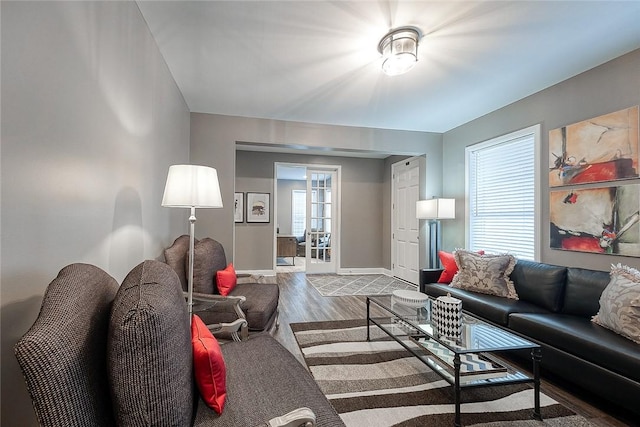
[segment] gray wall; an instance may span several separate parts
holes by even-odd
[[[278,153],[236,151],[236,191],[273,193],[274,171],[274,162],[333,165],[342,167],[341,193],[340,202],[342,210],[340,247],[341,251],[340,267],[345,268],[378,268],[385,264],[382,258],[383,234],[383,212],[390,207],[383,205],[384,167],[385,163],[383,159],[354,158],[333,156],[318,156]],[[272,220],[271,224],[239,223],[235,226],[236,249],[234,262],[241,270],[246,269],[269,270],[273,268],[274,221],[272,211]]]
[[[1,303],[2,347],[1,424],[8,426],[37,425],[29,396],[13,353],[13,345],[35,320],[47,285],[65,265],[76,262],[95,263],[121,281],[130,269],[146,258],[157,258],[177,235],[188,231],[186,210],[162,208],[160,202],[169,165],[189,161],[189,111],[152,38],[135,2],[3,2],[1,6],[2,53],[1,242]]]
[[[459,247],[463,247],[465,242],[464,206],[465,188],[465,147],[486,140],[539,123],[541,124],[542,143],[541,160],[541,219],[540,228],[542,236],[541,261],[555,264],[605,270],[609,270],[611,264],[620,262],[629,265],[640,267],[640,259],[634,258],[553,250],[549,248],[548,132],[552,129],[626,108],[640,103],[640,50],[636,50],[487,115],[445,133],[443,140],[443,162],[445,169],[443,184],[444,196],[456,198],[456,220],[443,223],[443,247],[450,250]]]
[[[243,256],[247,256],[244,261],[233,260],[238,268],[256,270],[272,268],[273,247],[269,245],[269,253],[263,253],[265,242],[273,242],[273,220],[271,228],[252,224],[243,230],[233,226],[233,191],[247,191],[239,187],[243,181],[234,182],[232,178],[236,176],[236,141],[279,148],[304,147],[326,149],[384,152],[400,155],[426,155],[427,160],[425,180],[440,189],[442,180],[442,135],[435,133],[335,126],[197,113],[191,113],[191,162],[217,167],[225,208],[199,211],[196,233],[199,237],[210,236],[223,243],[228,258],[234,259],[234,228],[236,228],[236,242],[243,242],[247,238],[243,233],[253,227],[257,244],[242,246]],[[273,192],[273,162],[267,165],[256,165],[257,170],[247,172],[240,179],[260,178],[249,191]],[[369,266],[390,268],[390,261],[376,254],[372,259],[365,262],[359,259],[347,260],[353,268]],[[390,234],[382,230],[385,240],[382,245],[390,246]],[[366,229],[382,226],[377,221]],[[384,208],[382,199],[376,209]],[[273,161],[284,161],[279,156]],[[348,199],[346,206],[354,202]],[[236,248],[235,257],[240,253]],[[343,180],[346,172],[343,168]]]
[[[292,235],[292,190],[306,190],[306,181],[300,180],[277,179],[277,213],[276,226],[279,227],[279,233],[283,235]]]

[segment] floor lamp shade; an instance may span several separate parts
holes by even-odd
[[[429,258],[429,264],[430,268],[440,268],[440,262],[438,256],[438,252],[441,246],[441,227],[439,219],[455,219],[455,199],[435,198],[433,199],[416,201],[416,217],[419,219],[425,219],[429,220],[430,247]]]
[[[435,198],[433,199],[416,201],[416,217],[419,219],[455,219],[455,199],[441,198]]]
[[[222,208],[223,206],[219,183],[216,169],[210,167],[194,165],[173,165],[169,168],[162,202],[162,206],[168,207],[191,208],[191,213],[189,218],[190,228],[188,286],[187,302],[190,320],[193,310],[193,276],[195,228],[196,217],[195,212],[196,208]]]
[[[169,207],[178,207],[189,208],[193,207],[202,208],[222,208],[223,205],[217,173],[216,169],[207,166],[189,165],[173,165],[169,168],[162,202],[162,206]]]

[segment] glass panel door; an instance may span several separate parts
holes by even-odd
[[[306,266],[307,273],[325,273],[336,272],[335,256],[332,256],[333,242],[336,237],[333,233],[333,223],[335,216],[335,204],[333,198],[333,191],[337,174],[335,170],[317,170],[307,169],[307,204],[306,227]]]

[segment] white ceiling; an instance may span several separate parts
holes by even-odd
[[[138,1],[140,9],[191,111],[195,112],[352,126],[439,132],[446,131],[640,47],[640,1],[308,1]],[[406,75],[388,77],[381,72],[377,43],[389,29],[407,25],[419,27],[424,35],[420,43],[418,64]]]

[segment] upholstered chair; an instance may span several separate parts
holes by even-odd
[[[219,273],[228,268],[224,249],[220,243],[210,238],[196,240],[194,248],[194,281],[193,285],[194,313],[198,314],[207,325],[231,323],[239,319],[246,319],[248,326],[241,331],[243,339],[247,338],[248,331],[266,331],[278,326],[278,311],[279,289],[278,285],[273,283],[258,283],[259,278],[248,275],[236,276],[237,283],[227,295],[221,295],[220,289],[221,285]],[[172,267],[178,276],[185,292],[187,288],[187,278],[189,250],[189,235],[182,235],[175,240],[173,244],[164,251],[165,262]]]

